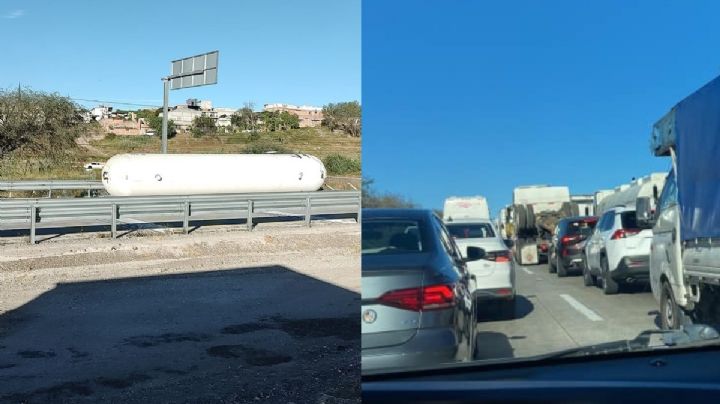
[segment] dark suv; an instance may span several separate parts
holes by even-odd
[[[599,219],[594,216],[586,216],[582,217],[574,217],[564,218],[560,220],[555,228],[553,236],[548,259],[550,273],[557,273],[558,277],[562,277],[567,276],[569,270],[581,271],[583,264],[582,255],[585,244],[592,234]]]

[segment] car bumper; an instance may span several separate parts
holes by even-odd
[[[562,261],[563,265],[566,269],[573,270],[573,269],[580,270],[582,269],[582,255],[580,251],[575,254],[569,254],[562,257]]]
[[[649,256],[643,255],[638,256],[627,256],[620,259],[617,267],[611,274],[612,279],[616,281],[629,283],[634,282],[648,282],[649,278]]]
[[[473,292],[473,298],[477,300],[512,300],[515,296],[515,291],[511,284],[506,287],[487,289],[478,289]]]
[[[367,348],[361,350],[361,366],[363,370],[398,369],[419,368],[458,361],[459,339],[454,330],[447,328],[438,328],[436,329],[420,329],[413,338],[407,342],[397,346],[378,348]]]

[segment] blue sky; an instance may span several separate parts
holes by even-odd
[[[633,177],[667,169],[670,161],[651,156],[648,145],[651,126],[678,101],[720,74],[720,23],[720,2],[616,1],[589,2],[567,1],[469,1],[453,0],[399,1],[363,0],[363,175],[374,179],[376,189],[402,194],[426,207],[441,208],[446,195],[484,195],[489,199],[493,215],[504,205],[510,203],[512,190],[517,185],[540,184],[569,185],[572,194],[588,193],[628,182]]]
[[[189,1],[145,1],[135,0],[120,2],[4,0],[0,3],[0,37],[5,38],[2,48],[3,60],[0,69],[0,88],[15,88],[20,84],[38,90],[51,91],[78,98],[133,102],[143,104],[162,105],[162,77],[169,74],[171,60],[214,50],[221,51],[217,85],[170,92],[170,104],[184,103],[187,98],[211,99],[215,106],[240,107],[247,101],[253,101],[258,109],[268,102],[319,105],[339,101],[360,100],[360,0],[304,0],[300,2],[274,0],[193,2]]]

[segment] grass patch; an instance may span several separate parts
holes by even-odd
[[[248,145],[243,151],[244,153],[257,154],[261,154],[269,152],[274,152],[279,154],[294,153],[281,145],[265,142],[259,142]]]
[[[331,154],[324,158],[323,162],[329,174],[334,175],[343,175],[360,173],[361,169],[361,165],[359,160],[348,158],[339,154]]]

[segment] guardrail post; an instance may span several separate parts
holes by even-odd
[[[34,245],[35,243],[36,245],[36,228],[37,212],[37,208],[35,204],[32,204],[30,208],[30,243]]]
[[[361,223],[362,213],[362,198],[360,195],[358,198],[358,208],[356,217],[357,223]]]
[[[114,203],[112,203],[111,208],[111,214],[112,212],[111,219],[111,238],[115,239],[116,237],[117,239],[117,205]]]
[[[247,203],[247,218],[246,222],[247,228],[248,231],[252,231],[253,227],[253,219],[254,203],[252,200],[248,200]]]
[[[189,223],[190,207],[190,203],[187,199],[184,203],[183,224],[183,230],[184,234],[188,234],[189,232]]]
[[[306,197],[306,207],[305,222],[308,228],[309,227],[311,226],[311,199],[308,195],[308,197]]]

